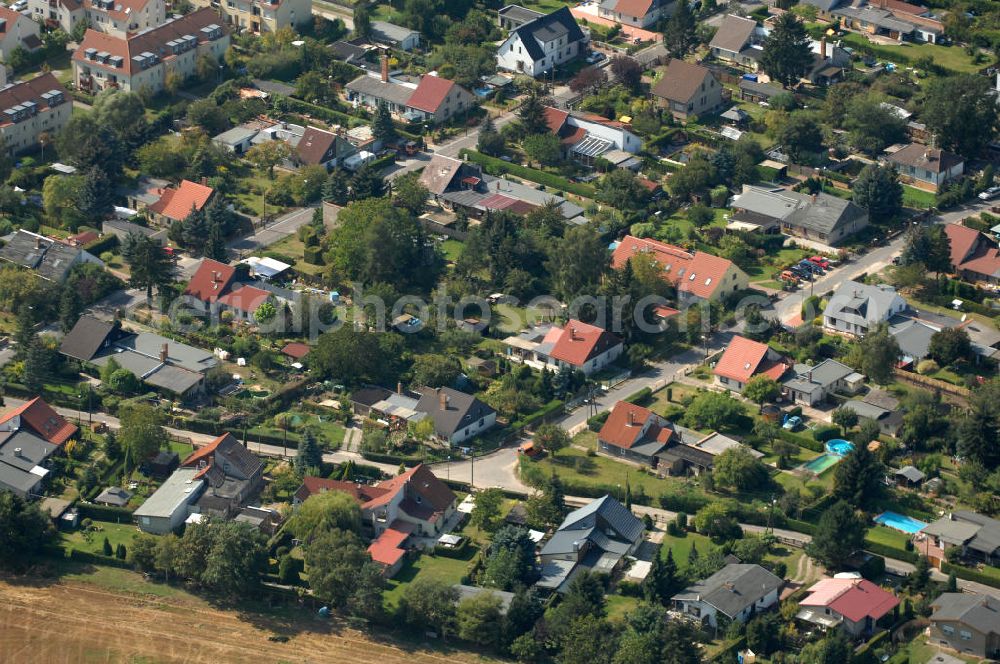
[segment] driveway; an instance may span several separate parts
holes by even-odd
[[[294,233],[302,226],[310,222],[316,207],[307,207],[295,209],[286,213],[272,222],[266,225],[252,235],[234,240],[226,245],[229,249],[238,253],[240,258],[250,254],[255,250],[269,246],[276,243]]]
[[[129,289],[115,291],[92,305],[87,312],[100,320],[113,320],[119,311],[129,311],[145,303],[146,293],[144,289]]]

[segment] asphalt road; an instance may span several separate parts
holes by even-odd
[[[309,223],[316,208],[311,207],[293,209],[251,235],[231,241],[226,245],[230,250],[238,253],[241,258],[257,249],[274,244],[297,231],[299,227]]]

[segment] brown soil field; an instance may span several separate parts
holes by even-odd
[[[116,664],[122,662],[147,664],[172,662],[218,664],[231,662],[276,663],[317,663],[432,664],[482,662],[486,659],[468,652],[430,649],[372,639],[376,638],[328,620],[320,620],[303,611],[289,612],[289,618],[220,609],[184,593],[168,597],[111,591],[89,583],[66,581],[12,582],[0,578],[0,664]],[[270,642],[267,637],[278,634],[290,637],[286,643]]]

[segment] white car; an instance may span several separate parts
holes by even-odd
[[[980,193],[978,196],[979,199],[985,201],[989,201],[1000,196],[1000,186],[995,186],[987,189]]]
[[[17,1],[10,5],[10,9],[14,11],[19,12],[27,9],[27,0],[15,0]]]

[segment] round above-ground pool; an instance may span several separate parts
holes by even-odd
[[[828,453],[840,456],[845,456],[854,449],[853,443],[843,439],[832,439],[826,442],[825,447]]]

